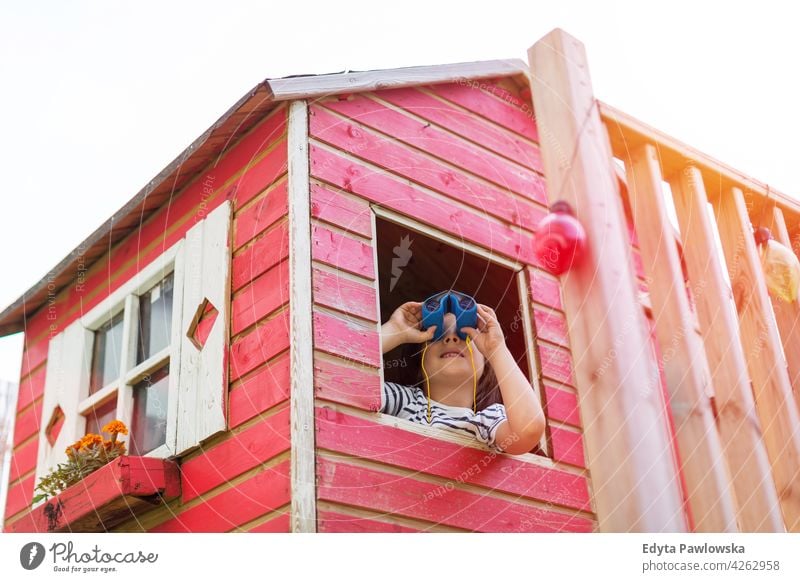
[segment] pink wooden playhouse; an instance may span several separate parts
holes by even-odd
[[[528,62],[512,60],[270,79],[250,91],[122,208],[0,316],[0,332],[26,334],[5,523],[7,531],[303,532],[458,531],[505,532],[678,531],[800,531],[799,305],[768,296],[750,229],[764,223],[789,247],[800,223],[799,203],[594,99],[582,44],[557,29],[531,47]],[[468,439],[379,413],[381,382],[402,380],[410,369],[402,353],[381,354],[378,328],[398,305],[446,288],[458,288],[495,307],[510,348],[541,399],[549,423],[543,440],[527,455],[497,454]],[[130,427],[130,452],[48,501],[32,502],[40,476],[66,458],[65,446],[117,417]],[[568,200],[588,233],[587,257],[559,279],[537,266],[532,253],[533,233],[554,200]],[[679,228],[670,223],[666,205],[673,204]]]

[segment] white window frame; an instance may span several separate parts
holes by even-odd
[[[544,402],[544,388],[539,379],[539,366],[536,358],[535,337],[532,325],[532,309],[529,296],[529,283],[527,279],[525,266],[507,258],[495,254],[471,242],[457,238],[443,231],[376,204],[370,204],[371,211],[372,232],[377,234],[376,223],[378,217],[444,243],[453,248],[460,249],[480,257],[485,260],[514,271],[519,295],[522,314],[522,325],[525,343],[529,374],[528,379],[540,401]],[[383,413],[378,413],[379,422],[436,438],[479,448],[484,447],[473,439],[422,425]],[[525,453],[514,458],[549,458],[551,454],[545,433],[538,444],[542,454]],[[373,245],[374,268],[377,278],[378,268],[377,245]],[[380,315],[380,290],[376,288],[376,312]],[[385,381],[384,368],[382,364],[379,371],[381,387]],[[381,322],[377,322],[379,332]]]
[[[183,255],[184,241],[181,240],[170,248],[80,319],[83,327],[91,333],[91,339],[85,343],[84,348],[89,355],[90,367],[96,331],[121,312],[124,313],[119,377],[111,381],[93,394],[89,395],[89,382],[81,382],[78,398],[78,414],[85,419],[95,405],[108,401],[113,393],[117,401],[116,418],[122,421],[131,429],[134,403],[133,386],[169,361],[170,365],[168,392],[168,402],[166,442],[143,456],[166,458],[176,455],[176,447],[181,338],[181,324],[183,309],[183,288],[184,284]],[[173,295],[170,345],[140,364],[136,364],[136,350],[138,338],[139,297],[146,292],[173,273]]]
[[[183,238],[161,254],[89,311],[51,337],[49,343],[35,481],[66,459],[65,448],[86,433],[86,415],[95,405],[108,400],[117,391],[117,417],[130,427],[134,402],[133,385],[170,360],[166,443],[144,455],[162,458],[182,456],[194,450],[204,442],[227,429],[228,359],[230,321],[232,202],[226,200],[208,213],[202,212]],[[174,273],[171,344],[141,364],[135,365],[139,298],[170,273]],[[122,342],[126,347],[121,355],[120,378],[89,395],[95,331],[124,310]],[[217,314],[202,347],[190,337],[207,302],[216,308]],[[66,419],[52,444],[46,433],[48,421],[60,406]]]

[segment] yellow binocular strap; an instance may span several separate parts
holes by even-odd
[[[473,413],[477,413],[476,406],[477,382],[477,375],[474,362],[474,357],[471,339],[468,335],[466,339],[466,344],[470,354],[470,358],[473,371]],[[429,379],[424,364],[424,358],[430,342],[426,342],[422,353],[421,364],[422,370],[426,381],[427,395],[427,400],[428,404],[427,409],[427,415],[428,423],[431,424],[431,404]]]

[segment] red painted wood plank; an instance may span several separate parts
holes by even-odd
[[[315,224],[311,226],[312,236],[312,258],[321,262],[358,275],[373,279],[375,278],[374,266],[373,249],[371,245]]]
[[[436,95],[460,106],[491,121],[504,128],[519,134],[535,142],[539,142],[538,132],[532,112],[525,113],[513,106],[478,89],[466,85],[471,82],[466,80],[465,84],[445,84],[426,86],[427,90]]]
[[[527,91],[525,99],[517,90],[513,92],[501,85],[499,79],[482,79],[480,82],[480,88],[484,91],[508,104],[525,112],[532,113],[532,105],[529,87],[524,87],[522,91]]]
[[[571,425],[580,428],[581,424],[577,396],[573,393],[550,386],[545,383],[544,387],[546,403],[546,411],[548,417]]]
[[[591,511],[587,482],[584,477],[522,461],[511,455],[498,454],[437,439],[391,426],[378,424],[324,407],[317,407],[316,441],[318,447],[448,479],[456,483],[462,482],[571,508]]]
[[[42,505],[34,509],[12,525],[12,532],[96,531],[98,526],[104,526],[113,521],[115,525],[127,514],[132,518],[136,511],[126,503],[119,503],[129,497],[149,497],[158,495],[161,500],[167,501],[180,496],[179,469],[177,463],[160,458],[123,456],[114,460],[87,476],[80,482],[69,487]],[[149,509],[155,504],[151,501],[144,506]]]
[[[414,88],[401,88],[377,92],[377,97],[404,109],[449,131],[472,141],[498,154],[541,172],[542,168],[541,155],[538,147],[526,140],[519,138],[514,134],[503,131],[479,117],[455,107],[444,101],[435,98]]]
[[[374,326],[367,327],[357,321],[347,321],[315,310],[313,316],[314,348],[346,359],[362,363],[377,368],[381,365],[380,339],[377,330]]]
[[[419,532],[420,530],[391,523],[384,522],[376,519],[369,519],[331,511],[318,511],[317,522],[318,526],[316,530],[320,533],[406,533]]]
[[[233,382],[289,347],[289,312],[287,308],[275,317],[259,324],[246,335],[236,341],[231,345],[230,366],[230,381]]]
[[[9,478],[9,483],[13,483],[23,476],[36,468],[38,452],[39,439],[35,438],[19,448],[14,450],[11,460]]]
[[[261,160],[250,167],[234,184],[236,190],[235,197],[237,209],[255,197],[272,184],[276,182],[287,173],[288,167],[287,141],[282,139],[275,144],[270,145],[273,149]]]
[[[21,482],[9,487],[6,502],[6,518],[11,517],[31,506],[35,481],[35,475],[31,475],[30,477]]]
[[[534,301],[559,310],[563,310],[560,289],[560,285],[558,281],[546,276],[538,269],[529,266],[527,267],[530,298]]]
[[[46,362],[49,346],[49,337],[46,336],[37,340],[29,340],[33,337],[30,330],[26,328],[26,336],[21,366],[20,379],[28,375],[39,366],[43,366]],[[36,314],[34,318],[27,319],[26,326],[30,322],[40,319],[44,320],[47,309],[44,309]]]
[[[252,528],[247,531],[251,533],[290,533],[291,531],[290,515],[287,510],[287,513],[282,514],[272,519]]]
[[[539,342],[537,342],[537,346],[539,353],[543,376],[560,383],[574,386],[574,382],[571,358],[570,353],[566,350]]]
[[[290,461],[288,460],[273,467],[264,469],[253,477],[219,494],[203,503],[181,513],[150,530],[154,532],[226,532],[284,505],[290,501],[290,481],[289,477]]]
[[[311,213],[312,217],[328,222],[350,232],[358,234],[368,238],[372,238],[371,219],[369,205],[359,200],[354,200],[321,185],[312,183],[310,187],[311,199]]]
[[[481,532],[592,532],[592,522],[584,518],[515,503],[485,495],[478,494],[380,471],[355,466],[318,457],[317,461],[318,489],[319,499],[368,508],[373,510],[391,513]]]
[[[190,184],[128,238],[117,245],[110,254],[106,254],[92,265],[82,286],[70,286],[63,300],[59,298],[58,318],[54,321],[36,319],[36,329],[29,329],[30,337],[38,337],[52,323],[56,323],[60,331],[79,316],[78,312],[66,317],[66,311],[73,306],[81,304],[84,313],[96,305],[183,236],[193,224],[202,219],[225,199],[225,193],[234,191],[232,187],[222,191],[222,186],[263,151],[285,130],[286,108],[280,108],[233,145],[231,149],[220,155],[217,163]],[[104,291],[94,296],[89,295],[97,289]]]
[[[569,348],[569,341],[567,331],[567,323],[563,313],[551,311],[534,307],[533,311],[537,337],[550,342]]]
[[[315,393],[317,397],[326,400],[347,404],[355,407],[374,412],[380,410],[381,400],[381,383],[379,373],[377,369],[370,372],[343,365],[338,365],[315,354],[314,361],[314,377]]]
[[[312,274],[313,296],[314,303],[348,314],[358,316],[378,323],[376,291],[374,287],[350,280],[333,273],[313,267]]]
[[[568,463],[580,467],[585,468],[585,461],[582,435],[580,433],[551,425],[549,428],[551,433],[553,450],[553,460]]]
[[[232,318],[231,323],[231,336],[237,335],[247,328],[268,315],[289,301],[289,260],[282,261],[257,278],[250,284],[243,287],[235,296],[231,305]]]
[[[330,101],[324,106],[363,124],[358,126],[327,113],[321,106],[311,107],[309,128],[312,135],[377,164],[438,189],[445,185],[480,198],[494,193],[503,198],[508,198],[507,189],[547,206],[545,181],[541,174],[507,161],[456,135],[410,117],[364,96],[360,96],[352,100]],[[426,152],[463,170],[452,183],[445,180],[449,176],[453,177],[454,172],[444,165],[434,162],[410,149],[398,147],[398,142]],[[492,182],[505,191],[501,192],[486,187],[481,182],[473,180],[468,173]],[[392,138],[379,137],[364,129],[364,124]],[[407,166],[409,159],[415,165]],[[493,204],[487,201],[485,207]]]
[[[380,173],[312,144],[311,149],[311,171],[313,176],[408,216],[501,254],[522,262],[533,264],[532,236],[515,231],[504,225],[489,221],[486,217],[454,205],[444,200],[435,199],[408,183]]]
[[[266,230],[281,218],[287,215],[288,209],[287,179],[284,177],[259,200],[236,215],[234,223],[234,251],[238,249],[253,238]]]
[[[311,135],[322,141],[387,170],[475,208],[480,213],[487,213],[532,231],[545,215],[544,209],[533,204],[529,200],[545,203],[544,184],[542,178],[532,172],[525,176],[498,173],[504,169],[497,159],[486,160],[486,155],[467,142],[452,144],[440,144],[445,138],[436,136],[417,139],[416,147],[436,150],[437,154],[456,165],[465,166],[474,174],[499,183],[499,186],[488,185],[469,174],[432,159],[407,146],[331,115],[324,109],[317,107],[312,110],[310,126]],[[520,191],[527,200],[512,196],[509,190]],[[482,159],[480,163],[473,162],[474,158]],[[387,109],[394,115],[405,116]],[[489,174],[490,168],[496,168]],[[525,172],[520,169],[517,174]]]
[[[274,266],[287,257],[289,252],[289,244],[288,223],[284,220],[269,230],[263,235],[256,239],[256,242],[233,257],[232,274],[232,291],[237,291]]]
[[[289,449],[290,445],[290,411],[288,407],[232,436],[223,442],[203,451],[201,455],[194,457],[181,465],[182,488],[182,502],[186,503],[227,482]]]
[[[14,434],[13,442],[15,447],[23,441],[38,433],[41,426],[42,421],[41,417],[42,411],[43,400],[39,399],[34,405],[30,407],[24,412],[18,415],[15,421]]]
[[[288,399],[290,395],[290,361],[289,352],[287,351],[272,362],[245,380],[230,392],[229,406],[230,410],[230,427],[234,428],[257,415]]]

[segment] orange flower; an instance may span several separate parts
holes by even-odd
[[[99,435],[91,433],[86,435],[81,439],[80,444],[80,449],[86,449],[94,446],[103,444],[103,438]]]
[[[113,420],[108,423],[102,428],[102,432],[110,434],[119,434],[128,435],[128,429],[122,421],[117,420]]]
[[[73,458],[75,454],[76,450],[77,447],[73,444],[66,448],[66,453],[68,457]]]

